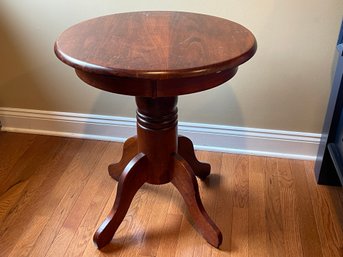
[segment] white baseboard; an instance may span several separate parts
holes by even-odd
[[[254,155],[284,158],[311,160],[315,159],[320,139],[321,134],[277,130],[261,129],[197,123],[179,122],[179,133],[188,137],[193,141],[196,149],[202,150]],[[91,139],[117,141],[122,142],[129,137],[136,134],[136,126],[134,118],[101,115],[46,111],[14,108],[0,108],[0,119],[3,131],[40,134]]]

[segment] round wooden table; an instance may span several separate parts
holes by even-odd
[[[211,245],[218,247],[222,241],[221,232],[205,211],[200,198],[196,177],[204,180],[210,173],[210,165],[197,161],[191,140],[177,134],[177,96],[206,90],[218,86],[231,78],[236,74],[238,66],[252,57],[256,50],[256,41],[252,33],[241,25],[228,20],[207,15],[181,12],[135,12],[109,15],[85,21],[73,26],[62,33],[55,44],[55,53],[60,60],[74,68],[79,78],[88,84],[100,89],[115,93],[135,96],[137,107],[137,136],[128,139],[124,144],[122,158],[119,163],[109,165],[109,175],[119,182],[115,201],[111,212],[94,235],[94,241],[99,249],[110,242],[126,214],[134,195],[144,183],[161,184],[171,182],[181,194],[194,221],[194,226]]]

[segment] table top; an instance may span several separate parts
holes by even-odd
[[[95,74],[116,77],[153,80],[165,80],[196,77],[203,77],[207,75],[230,71],[232,77],[237,67],[252,57],[256,50],[256,41],[252,33],[244,27],[232,21],[208,15],[183,12],[149,11],[151,12],[136,12],[115,14],[96,18],[82,22],[71,27],[62,33],[55,43],[55,52],[58,58],[81,73]]]

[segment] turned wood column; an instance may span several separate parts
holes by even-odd
[[[138,152],[142,152],[147,156],[149,164],[147,182],[153,184],[163,184],[171,181],[172,161],[171,156],[177,152],[177,106],[177,97],[164,97],[158,98],[140,97],[136,97],[137,111],[137,134]]]
[[[210,165],[197,160],[192,141],[184,136],[178,136],[177,127],[177,96],[207,90],[220,85],[232,78],[238,70],[238,66],[250,59],[256,51],[256,41],[252,33],[241,25],[231,21],[208,15],[183,12],[149,11],[116,14],[100,17],[79,23],[66,30],[55,43],[55,53],[60,60],[74,68],[78,77],[88,84],[99,89],[114,93],[135,96],[137,107],[137,136],[133,136],[124,142],[122,159],[117,163],[110,164],[108,168],[110,176],[118,182],[116,199],[109,214],[94,235],[94,241],[99,249],[109,244],[123,220],[136,193],[144,183],[159,184],[172,183],[182,195],[197,230],[212,246],[219,247],[222,241],[221,232],[206,212],[201,200],[196,177],[205,180],[210,174]]]

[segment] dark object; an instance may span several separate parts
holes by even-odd
[[[328,106],[323,128],[322,135],[315,167],[315,173],[318,184],[339,186],[343,185],[343,108],[343,20],[337,44],[337,51],[336,55],[337,61],[335,74]]]
[[[219,85],[233,77],[237,71],[239,65],[245,62],[253,56],[256,50],[256,42],[252,33],[241,25],[227,20],[207,15],[178,12],[136,12],[105,16],[83,22],[66,30],[55,43],[55,52],[58,58],[75,69],[78,76],[87,83],[95,87],[111,92],[135,96],[137,107],[137,136],[129,139],[125,142],[121,162],[109,166],[110,176],[119,182],[115,203],[109,215],[94,235],[94,241],[100,249],[110,242],[126,213],[135,194],[144,183],[162,184],[171,182],[182,195],[193,219],[195,227],[212,246],[219,247],[222,241],[222,234],[206,212],[201,201],[196,178],[205,179],[210,173],[210,165],[198,161],[195,156],[192,141],[186,137],[178,136],[177,129],[177,96],[209,89]]]

